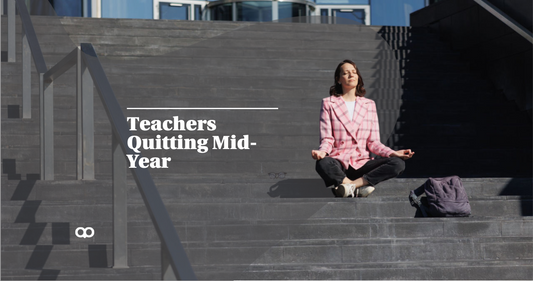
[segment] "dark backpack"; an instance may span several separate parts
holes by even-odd
[[[412,205],[420,209],[423,215],[423,216],[442,217],[466,217],[471,215],[471,209],[467,195],[460,178],[457,176],[448,176],[450,177],[438,178],[430,178],[420,187],[410,192],[409,199]],[[423,204],[420,197],[424,192],[426,195],[427,203]]]

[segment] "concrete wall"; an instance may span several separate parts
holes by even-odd
[[[411,14],[411,26],[428,26],[434,31],[439,33],[442,40],[449,41],[452,49],[460,51],[462,55],[472,63],[472,67],[481,70],[486,73],[493,83],[496,89],[502,91],[510,100],[514,100],[520,109],[531,112],[532,106],[532,44],[511,29],[472,0],[446,0],[427,7]],[[532,6],[532,1],[504,0],[491,0],[491,2],[512,17],[527,29],[531,30]]]

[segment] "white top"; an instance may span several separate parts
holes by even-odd
[[[354,111],[355,109],[355,105],[356,101],[350,101],[352,102],[345,101],[345,103],[347,107],[349,115],[349,120],[353,120]]]

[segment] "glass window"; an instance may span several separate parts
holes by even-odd
[[[329,12],[328,9],[320,9],[320,23],[324,24],[328,24],[329,23],[329,19],[328,16]]]
[[[103,18],[125,18],[148,19],[153,19],[153,0],[101,0],[101,9]]]
[[[195,15],[194,19],[197,20],[202,20],[202,9],[201,5],[194,5],[194,9]]]
[[[285,2],[279,2],[278,6],[279,18],[280,19],[284,19],[293,18],[292,22],[306,22],[305,15],[306,17],[306,5],[304,4]]]
[[[399,1],[377,0],[372,0],[371,17],[372,25],[410,26],[410,14],[413,12],[425,7],[425,0],[405,0]]]
[[[250,21],[267,22],[272,21],[272,2],[268,1],[268,2],[263,1],[261,2],[237,2],[237,21]]]
[[[370,1],[368,0],[316,0],[316,4],[328,4],[347,5],[370,5]],[[373,5],[373,1],[375,0],[371,0]],[[394,0],[392,1],[396,1],[398,0]]]
[[[84,4],[84,16],[88,17],[92,17],[92,0],[86,0]]]
[[[334,19],[335,23],[338,24],[365,24],[365,14],[364,10],[360,9],[333,9],[332,12]]]
[[[58,17],[59,16],[66,16],[79,17],[83,16],[82,9],[82,0],[55,0],[51,3],[53,3],[54,9]]]
[[[211,20],[219,20],[232,21],[232,3],[228,3],[224,4],[218,5],[212,8],[211,9]]]
[[[165,3],[160,3],[160,19],[164,19],[185,20],[189,20],[189,16],[190,4],[185,4]]]
[[[27,6],[29,10],[30,15],[56,16],[57,15],[55,10],[51,2],[45,1],[25,1]],[[7,12],[7,6],[5,6],[5,8],[4,12],[8,13]],[[5,5],[9,1],[4,1]],[[17,10],[16,13],[18,13]]]

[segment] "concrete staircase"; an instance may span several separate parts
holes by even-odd
[[[201,154],[194,150],[144,150],[143,156],[172,158],[168,169],[150,170],[199,279],[531,279],[533,275],[531,148],[531,121],[491,90],[490,85],[424,29],[405,28],[264,23],[199,22],[33,17],[34,22],[49,68],[81,42],[92,42],[126,116],[147,119],[217,120],[214,132],[178,132],[185,138],[210,138],[215,135],[248,135],[257,145],[248,150],[213,150]],[[111,164],[111,128],[99,99],[95,94],[95,152],[97,181],[75,181],[75,72],[71,70],[55,83],[55,181],[39,181],[38,98],[34,92],[32,120],[18,119],[20,99],[20,64],[2,62],[2,279],[160,279],[160,243],[134,181],[128,178],[128,219],[129,269],[112,269]],[[369,97],[375,100],[379,108],[382,141],[393,147],[412,148],[416,153],[402,178],[381,183],[370,198],[335,199],[316,174],[310,151],[318,146],[318,116],[321,98],[326,97],[336,65],[345,58],[353,59],[361,70]],[[421,185],[427,176],[460,175],[471,200],[472,218],[419,218],[407,200],[408,191]],[[279,107],[277,111],[133,111],[126,107]],[[73,235],[77,227],[94,227],[96,235],[88,240]],[[155,132],[134,132],[141,137],[155,138]],[[179,135],[175,132],[161,132],[161,137]],[[6,28],[6,17],[2,17],[2,29]]]

